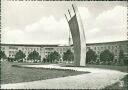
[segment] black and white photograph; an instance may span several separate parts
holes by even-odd
[[[1,89],[65,89],[88,89],[117,90],[128,90],[128,4],[127,0],[125,1],[113,1],[83,0],[79,1],[71,0],[67,1],[63,0],[1,0],[1,14],[0,43],[0,54],[1,76],[0,80],[1,82]]]

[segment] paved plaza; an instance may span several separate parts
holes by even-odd
[[[29,67],[42,68],[46,68],[63,69],[67,69],[79,71],[87,72],[87,71],[92,73],[83,74],[74,76],[71,76],[57,78],[44,80],[43,80],[28,82],[17,83],[9,84],[5,84],[1,85],[1,88],[4,89],[101,89],[109,85],[113,84],[117,82],[127,74],[127,73],[122,72],[113,70],[107,70],[95,68],[91,68],[75,67],[62,67],[55,65],[22,65],[22,67]]]

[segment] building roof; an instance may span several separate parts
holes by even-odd
[[[116,41],[110,42],[106,42],[94,43],[87,43],[87,45],[95,45],[108,44],[112,44],[119,43],[123,43],[127,42],[128,44],[128,40],[124,40],[122,41]]]
[[[35,47],[41,47],[41,45],[28,44],[1,44],[1,46],[22,46]]]
[[[54,45],[50,44],[41,45],[40,43],[40,45],[34,44],[3,44],[2,42],[1,46],[22,46],[35,47],[69,47],[64,45],[62,46],[63,45],[59,46],[58,44],[52,44]],[[121,41],[117,41],[111,42],[107,42],[93,43],[87,43],[87,45],[96,45],[109,44],[119,43],[128,42],[128,40],[125,40]],[[71,46],[73,46],[72,44]]]
[[[37,44],[3,44],[2,42],[1,46],[22,46],[35,47],[57,47],[59,45],[50,45],[52,44],[43,45],[39,44],[41,45]]]
[[[40,45],[43,47],[57,47],[59,45]]]

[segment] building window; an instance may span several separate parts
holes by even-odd
[[[87,47],[87,49],[90,49],[90,47]]]
[[[66,48],[63,48],[64,51],[66,51]]]
[[[11,51],[8,52],[11,53]]]
[[[120,44],[119,48],[123,47],[121,46]]]
[[[110,46],[108,46],[108,49],[110,49]]]
[[[96,48],[99,50],[99,47]]]
[[[115,50],[115,53],[117,53],[117,50]]]
[[[2,47],[2,51],[3,50],[6,48]]]
[[[100,54],[99,50],[97,53]]]
[[[18,50],[18,49],[19,48],[15,47],[10,46],[9,49],[13,49]]]
[[[96,50],[96,47],[94,47],[94,50]]]
[[[60,48],[60,51],[62,51],[62,48]]]

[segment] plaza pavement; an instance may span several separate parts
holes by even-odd
[[[5,84],[1,85],[1,89],[101,89],[107,86],[115,83],[119,81],[120,81],[120,79],[124,77],[127,73],[122,72],[113,70],[100,69],[96,68],[91,68],[75,67],[62,67],[55,65],[22,65],[22,67],[26,67],[43,68],[49,68],[53,69],[51,68],[58,69],[67,69],[79,71],[87,72],[87,71],[92,73],[89,73],[73,76],[62,77],[58,78],[43,80],[28,82],[17,83],[11,84]]]

